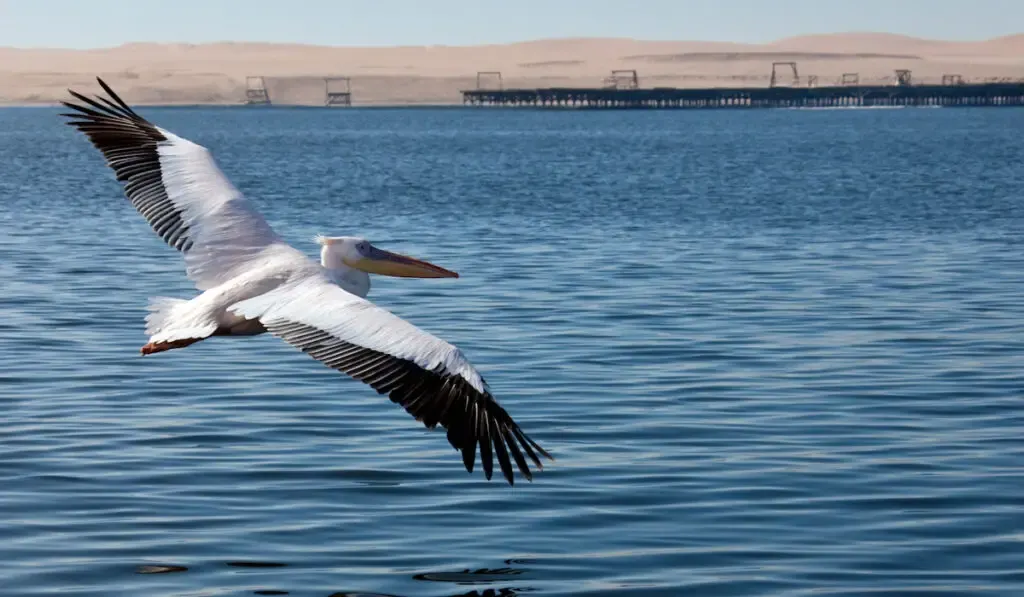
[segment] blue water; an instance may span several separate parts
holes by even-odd
[[[0,594],[6,596],[453,595],[697,595],[702,596],[1023,595],[1024,574],[1024,109],[577,113],[451,110],[149,109],[142,114],[212,149],[226,172],[286,238],[315,256],[314,233],[355,234],[461,272],[458,280],[376,279],[370,298],[461,347],[522,427],[558,458],[531,483],[506,484],[467,473],[441,433],[425,430],[395,404],[271,337],[215,340],[152,357],[139,357],[147,296],[192,296],[180,261],[132,210],[96,151],[50,109],[0,109]]]

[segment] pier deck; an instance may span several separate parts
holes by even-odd
[[[1024,106],[1024,82],[938,85],[852,85],[809,87],[707,88],[535,88],[531,89],[467,90],[462,92],[464,104],[473,106],[533,107],[571,109],[689,109],[724,108],[796,108],[894,106],[920,107],[933,106]]]

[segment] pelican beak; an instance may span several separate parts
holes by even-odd
[[[387,251],[371,246],[363,258],[353,265],[357,268],[367,273],[397,277],[428,278],[459,278],[457,273],[421,260],[411,257]]]

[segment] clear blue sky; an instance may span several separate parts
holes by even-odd
[[[505,42],[568,36],[605,36],[668,40],[705,40],[763,42],[798,34],[856,31],[880,31],[943,39],[982,39],[1024,31],[1024,0],[449,0],[0,0],[0,46],[89,48],[112,46],[131,41],[185,42],[236,41],[295,42],[332,45],[457,45]]]

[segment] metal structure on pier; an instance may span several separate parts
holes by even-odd
[[[325,106],[329,107],[336,106],[352,106],[351,77],[324,77],[325,93]]]
[[[496,80],[497,83],[496,88],[500,90],[504,89],[501,71],[479,71],[476,75],[476,89],[480,90],[485,89],[483,82],[488,79]]]
[[[773,88],[778,86],[778,67],[789,67],[792,72],[792,86],[794,87],[799,86],[799,76],[796,62],[773,62],[772,65],[769,87]]]
[[[246,76],[246,99],[245,103],[248,105],[271,105],[271,100],[263,76]]]
[[[524,107],[572,109],[627,109],[792,108],[883,107],[1024,106],[1024,80],[971,83],[965,83],[960,75],[945,75],[941,84],[915,84],[910,70],[899,69],[889,83],[861,84],[858,73],[846,73],[833,85],[820,86],[817,77],[808,77],[807,86],[800,86],[796,63],[774,63],[769,87],[678,88],[670,87],[641,88],[634,70],[624,86],[607,86],[588,88],[515,88],[485,89],[479,88],[462,92],[464,104],[471,106]],[[779,70],[789,66],[794,78],[794,86],[779,85]]]
[[[633,68],[628,70],[615,70],[611,71],[611,75],[604,80],[604,88],[611,89],[639,89],[639,79],[637,71]]]

